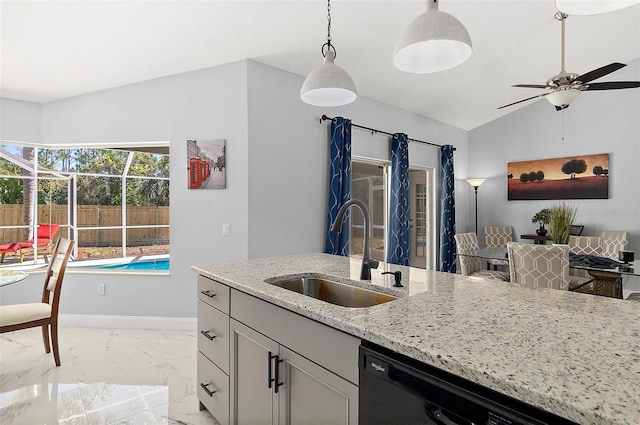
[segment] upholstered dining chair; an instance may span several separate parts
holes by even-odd
[[[490,248],[495,247],[506,248],[507,243],[513,241],[513,232],[512,228],[508,226],[494,227],[489,227],[485,226],[483,229],[485,246]],[[495,270],[498,265],[508,265],[508,260],[494,259],[487,259],[488,266],[493,265]]]
[[[584,293],[591,293],[584,286],[594,280],[589,278],[573,277],[569,275],[569,248],[566,246],[525,244],[510,242],[507,246],[511,282],[532,288],[547,288],[574,291]]]
[[[58,344],[58,312],[61,289],[67,263],[72,251],[74,242],[61,237],[57,242],[45,275],[42,299],[40,303],[17,304],[0,306],[0,333],[10,332],[35,327],[42,327],[42,334],[46,353],[50,353],[53,347],[53,354],[56,366],[60,366],[60,360]],[[51,346],[49,336],[51,336]]]
[[[628,233],[621,231],[607,231],[597,230],[594,235],[602,238],[602,251],[601,256],[616,260],[619,260],[619,251],[624,250],[628,243],[627,237]]]
[[[603,239],[598,236],[569,236],[568,244],[570,252],[575,254],[586,255],[602,256],[602,247]],[[571,268],[570,269],[569,273],[571,281],[569,286],[574,287],[581,284],[585,288],[580,290],[580,292],[592,293],[592,286],[586,287],[593,279],[586,270]]]
[[[564,246],[525,244],[514,242],[508,242],[507,247],[511,283],[517,283],[528,288],[547,288],[563,290],[569,290],[569,248]]]
[[[478,255],[479,247],[477,236],[475,233],[463,233],[454,235],[458,254],[469,254],[467,255],[458,255],[458,257],[462,275],[480,277],[500,281],[509,281],[509,274],[504,272],[491,270],[482,270],[481,262],[479,257],[475,257],[472,255]]]

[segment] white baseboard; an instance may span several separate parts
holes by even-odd
[[[97,328],[132,329],[173,330],[178,330],[195,331],[197,328],[197,318],[191,318],[159,317],[135,316],[99,315],[68,314],[59,314],[59,326],[64,327]]]

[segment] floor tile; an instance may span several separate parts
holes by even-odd
[[[68,424],[168,424],[195,425],[216,423],[206,410],[200,412],[196,392],[196,357],[197,341],[195,331],[176,331],[64,328],[59,330],[61,366],[56,368],[52,354],[45,353],[39,327],[0,335],[0,421],[1,425]]]

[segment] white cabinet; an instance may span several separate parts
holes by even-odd
[[[197,349],[197,392],[201,410],[205,408],[222,424],[229,424],[229,403],[230,399],[229,384],[229,327],[230,291],[228,287],[205,277],[197,276],[198,302],[197,308],[198,320]]]
[[[357,404],[358,390],[356,386],[247,326],[231,318],[232,345],[231,350],[231,423],[240,425],[245,424],[310,424],[353,425],[357,424]]]
[[[256,424],[307,424],[356,425],[358,421],[358,349],[360,340],[352,336],[216,282],[200,275],[198,281],[199,300],[198,311],[198,396],[202,407],[206,407],[221,424]]]
[[[284,383],[282,389],[279,393],[279,424],[331,424],[356,425],[358,421],[357,411],[358,399],[358,388],[353,384],[345,380],[285,347],[280,346],[280,358],[283,362],[279,368],[281,379]]]

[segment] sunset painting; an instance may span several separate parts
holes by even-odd
[[[508,200],[544,200],[567,199],[608,199],[609,154],[598,154],[568,157],[507,163]]]

